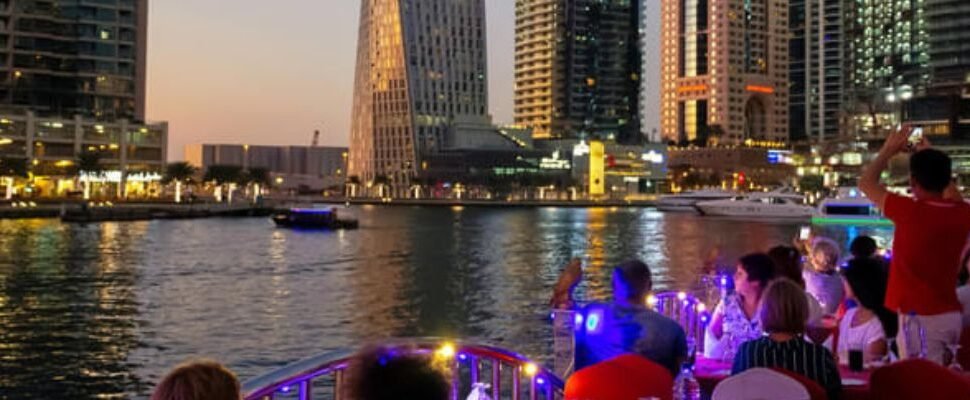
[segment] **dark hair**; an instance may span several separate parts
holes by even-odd
[[[346,390],[349,398],[360,400],[422,399],[437,400],[447,400],[450,388],[449,376],[444,365],[437,365],[431,355],[417,355],[406,349],[377,347],[371,347],[361,351],[351,360],[347,377],[349,381]]]
[[[866,236],[858,236],[850,243],[850,251],[853,256],[857,258],[863,258],[872,257],[876,252],[878,248],[876,241],[872,237]]]
[[[932,192],[941,193],[951,184],[952,164],[950,157],[938,150],[934,149],[924,149],[913,154],[910,158],[910,174],[914,181],[923,189]]]
[[[775,277],[781,277],[790,279],[800,286],[804,288],[805,284],[802,274],[802,269],[801,254],[796,248],[789,246],[777,246],[770,249],[767,254],[773,261],[775,268]]]
[[[758,315],[762,323],[763,330],[768,333],[782,333],[801,334],[806,331],[806,324],[809,314],[808,302],[804,290],[794,282],[784,277],[771,282],[765,290],[758,311]]]
[[[615,267],[614,272],[619,273],[631,297],[639,299],[645,295],[652,288],[652,276],[649,267],[641,261],[637,260],[630,260]]]
[[[748,276],[748,281],[752,282],[756,281],[760,283],[762,288],[765,288],[768,284],[775,276],[775,265],[772,259],[767,255],[763,253],[751,253],[740,258],[739,262],[740,266],[744,269]]]
[[[240,384],[235,374],[217,362],[206,360],[202,360],[184,364],[177,367],[162,379],[155,388],[151,397],[152,400],[239,400],[241,396]]]
[[[860,305],[874,312],[879,319],[885,333],[887,337],[895,337],[898,330],[898,318],[897,314],[887,309],[884,305],[888,282],[888,276],[879,260],[868,258],[856,258],[849,261],[847,267],[842,270],[843,278],[851,289],[856,299]]]

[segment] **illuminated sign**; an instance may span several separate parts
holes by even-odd
[[[581,141],[580,143],[574,146],[573,151],[573,156],[581,156],[586,155],[590,153],[590,146],[585,143],[585,141]]]
[[[862,154],[853,152],[842,153],[842,164],[850,166],[858,166],[862,165],[863,161]]]
[[[662,164],[664,161],[664,155],[654,150],[651,150],[646,153],[642,154],[641,159],[648,162],[655,164]]]
[[[558,150],[553,153],[551,158],[547,157],[542,158],[539,165],[540,169],[563,170],[567,170],[571,168],[569,160],[560,159],[560,153]]]
[[[704,84],[697,84],[699,85],[694,85],[684,86],[678,87],[677,90],[678,93],[682,93],[696,91],[706,91],[708,88],[708,86]]]
[[[746,85],[746,90],[750,92],[761,93],[766,94],[770,94],[774,93],[774,89],[773,88],[768,86],[752,85],[748,85],[747,87]]]
[[[790,151],[776,150],[767,150],[767,160],[769,164],[793,164],[792,154]]]
[[[590,161],[589,162],[589,195],[601,195],[605,194],[605,147],[602,141],[592,141],[589,146]]]
[[[118,183],[122,182],[122,171],[113,170],[111,171],[106,171],[99,175],[94,175],[83,172],[80,175],[80,181],[103,183]],[[141,172],[128,174],[125,180],[127,182],[154,182],[161,181],[163,177],[159,174],[154,172]]]

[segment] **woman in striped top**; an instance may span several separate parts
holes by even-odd
[[[731,374],[737,374],[751,368],[779,368],[800,374],[818,383],[828,392],[830,398],[836,398],[841,390],[841,379],[832,353],[824,347],[807,341],[804,337],[808,308],[804,292],[797,284],[788,279],[779,279],[772,282],[765,290],[758,313],[766,336],[743,343],[736,354]]]

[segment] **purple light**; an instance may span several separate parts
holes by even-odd
[[[280,389],[281,392],[286,393],[290,391],[291,390],[289,386],[285,386]]]
[[[311,209],[300,208],[296,209],[293,209],[289,210],[293,213],[304,214],[331,214],[332,212],[331,210],[327,209]]]
[[[727,277],[726,275],[722,275],[720,279],[720,283],[721,287],[727,287],[728,283]]]
[[[544,378],[540,377],[536,379],[538,385],[544,385],[545,383],[545,382]]]
[[[578,326],[583,324],[584,318],[582,314],[580,313],[576,313],[574,319],[574,323]]]
[[[595,310],[586,317],[586,321],[585,325],[588,332],[592,333],[596,333],[599,329],[600,315],[600,310]]]
[[[468,358],[466,354],[462,353],[461,352],[458,356],[459,360],[464,361]]]

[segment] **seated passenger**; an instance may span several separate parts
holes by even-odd
[[[576,337],[576,370],[628,353],[638,354],[666,368],[672,375],[676,375],[687,354],[686,334],[678,323],[646,307],[646,298],[652,287],[651,273],[646,264],[634,260],[620,264],[612,270],[613,302],[608,304],[596,303],[587,305],[580,311],[585,317]],[[582,278],[582,269],[580,260],[572,260],[564,270],[557,283],[551,303],[554,308],[573,308],[573,290]]]
[[[181,365],[177,367],[162,379],[153,392],[150,400],[241,400],[241,395],[240,383],[235,375],[222,365],[213,361],[202,360]]]
[[[705,357],[716,359],[731,359],[738,346],[744,342],[761,336],[762,332],[761,324],[757,317],[756,312],[764,290],[767,285],[774,277],[775,266],[771,258],[764,254],[754,253],[745,256],[740,259],[734,275],[735,292],[726,296],[716,307],[705,334]]]
[[[825,389],[832,399],[838,398],[841,387],[841,380],[837,366],[832,353],[823,346],[809,342],[803,338],[808,309],[803,292],[799,286],[790,280],[782,278],[774,281],[766,288],[758,314],[764,327],[765,336],[742,344],[735,357],[731,374],[737,374],[752,368],[781,368],[804,376],[816,382]]]
[[[775,278],[788,278],[804,289],[805,283],[803,276],[803,268],[801,255],[796,247],[784,246],[777,246],[769,250],[768,254],[772,259],[776,267],[775,274]],[[824,311],[818,301],[806,291],[805,293],[809,308],[809,318],[807,322],[808,326],[818,326],[824,316]]]
[[[398,349],[394,351],[380,347],[371,347],[363,350],[353,357],[347,371],[347,383],[345,397],[357,400],[386,400],[411,399],[448,400],[451,384],[447,365],[435,363],[431,356],[409,355]]]
[[[806,291],[814,297],[822,306],[825,314],[830,315],[836,314],[844,298],[843,286],[840,278],[837,273],[837,266],[841,255],[837,244],[829,239],[823,238],[815,238],[812,243],[808,256],[808,263],[811,267],[803,270],[803,277],[806,283]]]
[[[846,312],[840,324],[837,353],[841,364],[848,364],[848,351],[854,349],[863,350],[865,364],[882,360],[888,353],[887,338],[894,337],[898,329],[897,315],[884,307],[885,294],[889,278],[883,273],[878,260],[870,258],[857,258],[850,261],[848,266],[842,272],[847,298],[852,300],[858,305]]]

